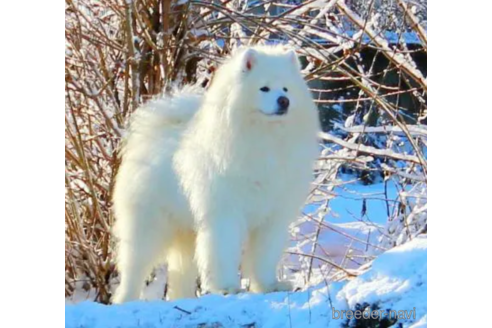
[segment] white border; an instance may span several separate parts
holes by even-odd
[[[492,159],[491,155],[492,125],[491,54],[490,43],[492,7],[490,1],[429,1],[428,13],[429,21],[428,28],[430,43],[428,58],[428,75],[431,87],[428,99],[429,117],[429,190],[428,194],[429,239],[430,244],[428,258],[428,317],[431,327],[480,327],[489,321],[488,297],[492,291],[490,262],[492,225]]]
[[[3,285],[0,296],[1,327],[64,327],[64,300],[64,189],[63,185],[64,129],[64,4],[60,1],[8,1],[1,4],[2,18],[0,22],[1,39],[0,64],[1,94],[0,119],[0,200],[1,208],[0,245],[2,262],[0,270],[0,280]]]

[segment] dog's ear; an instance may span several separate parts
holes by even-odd
[[[251,71],[256,64],[257,58],[257,53],[255,49],[249,48],[243,53],[242,66],[243,71],[247,72]]]
[[[289,49],[286,54],[286,55],[289,59],[295,66],[296,68],[300,70],[301,68],[301,66],[298,57],[296,53],[293,49]]]

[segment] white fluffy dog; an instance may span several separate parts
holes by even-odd
[[[319,129],[318,114],[307,86],[301,74],[297,57],[294,52],[281,47],[257,46],[240,50],[223,64],[217,72],[210,87],[203,95],[188,87],[177,93],[149,102],[137,111],[131,123],[129,136],[125,141],[114,193],[114,206],[116,218],[115,235],[119,239],[117,265],[122,279],[113,299],[114,304],[139,298],[145,280],[154,266],[163,260],[168,262],[169,299],[195,297],[196,277],[200,275],[203,291],[215,293],[237,293],[240,289],[239,267],[250,280],[252,292],[266,292],[288,290],[290,286],[277,280],[276,270],[288,237],[288,226],[295,218],[306,197],[312,177],[312,167],[318,153],[316,136]]]

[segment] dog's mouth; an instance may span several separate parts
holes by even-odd
[[[278,108],[275,112],[271,113],[266,112],[262,110],[258,110],[264,115],[273,118],[279,118],[284,117],[287,115],[288,111],[287,109]]]
[[[262,114],[264,118],[262,120],[268,125],[272,126],[272,125],[276,126],[283,125],[286,123],[286,114],[282,114],[280,115],[275,113],[269,114],[263,113],[262,111],[261,115]]]

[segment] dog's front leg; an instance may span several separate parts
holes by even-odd
[[[205,292],[225,294],[234,294],[240,292],[240,279],[238,273],[241,259],[242,247],[245,235],[244,231],[242,218],[238,218],[237,215],[226,216],[226,214],[214,217],[207,222],[202,222],[197,232],[197,243],[196,256],[202,284],[202,288]]]
[[[279,281],[277,278],[277,267],[283,253],[284,248],[287,246],[288,235],[286,223],[279,220],[265,223],[250,233],[248,244],[246,248],[245,256],[243,265],[245,273],[251,280],[250,291],[257,293],[265,293],[277,291],[287,291],[292,290],[292,285],[287,281]]]

